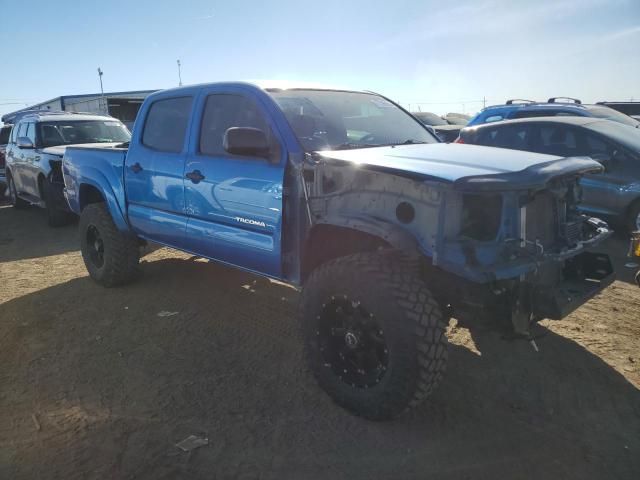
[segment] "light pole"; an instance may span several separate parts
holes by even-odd
[[[181,73],[181,62],[178,58],[177,63],[178,70],[179,82],[179,86],[182,86]]]
[[[97,70],[99,76],[101,92],[101,109],[102,109],[104,113],[108,113],[107,109],[105,108],[106,104],[104,96],[103,85],[102,78],[103,72],[99,66]]]

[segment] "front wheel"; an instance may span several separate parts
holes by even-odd
[[[106,287],[118,286],[129,282],[136,277],[139,267],[139,250],[136,237],[130,233],[120,231],[114,223],[106,205],[102,203],[95,203],[85,207],[80,216],[79,229],[82,255],[86,267],[93,280]]]
[[[354,413],[375,420],[389,419],[418,404],[434,390],[443,377],[447,360],[447,343],[443,318],[439,305],[418,275],[416,262],[396,252],[380,252],[355,254],[330,261],[312,272],[304,288],[301,301],[301,315],[307,360],[320,386],[340,405]]]

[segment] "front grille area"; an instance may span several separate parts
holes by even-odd
[[[558,237],[558,207],[556,198],[550,191],[538,193],[533,200],[526,205],[526,240],[533,243],[538,243],[546,248],[553,245]]]
[[[576,245],[582,238],[583,234],[584,222],[584,218],[581,217],[573,221],[565,222],[563,230],[563,236],[568,246],[572,247]]]

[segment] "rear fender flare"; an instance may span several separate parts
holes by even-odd
[[[83,177],[79,179],[78,184],[79,189],[77,193],[78,202],[80,202],[80,191],[83,185],[90,185],[100,192],[105,201],[112,218],[117,228],[122,231],[129,231],[131,230],[123,211],[123,205],[121,205],[108,180],[101,172],[96,169],[92,169],[91,174],[91,178]],[[80,210],[87,205],[78,205]]]

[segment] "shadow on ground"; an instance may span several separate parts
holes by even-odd
[[[620,374],[577,344],[548,330],[539,342],[541,352],[536,354],[527,343],[502,341],[496,332],[472,331],[480,355],[458,345],[451,345],[449,370],[443,385],[424,405],[393,422],[375,423],[354,417],[332,403],[316,386],[304,367],[295,316],[296,291],[279,284],[218,265],[195,261],[168,259],[145,263],[143,279],[127,288],[102,290],[87,278],[80,278],[0,304],[0,364],[2,368],[0,408],[0,478],[131,478],[154,479],[195,478],[321,478],[568,479],[635,478],[640,469],[640,394]],[[174,444],[192,434],[207,435],[209,445],[185,454]]]
[[[16,209],[6,203],[0,202],[0,263],[31,258],[35,258],[61,254],[78,249],[79,243],[77,236],[77,223],[73,222],[67,226],[56,228],[47,228],[47,219],[45,210],[37,207],[28,207],[24,209]]]

